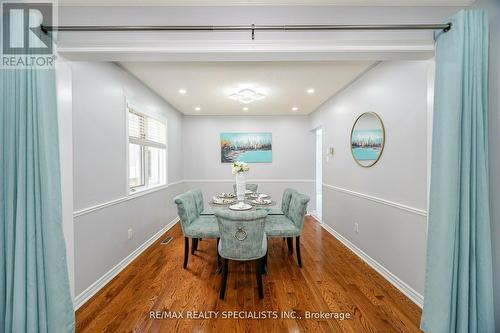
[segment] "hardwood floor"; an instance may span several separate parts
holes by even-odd
[[[221,275],[216,274],[216,259],[215,240],[202,239],[195,256],[190,256],[187,270],[182,269],[184,240],[178,224],[170,230],[76,312],[77,332],[309,332],[421,332],[418,328],[421,310],[394,287],[321,227],[311,218],[307,216],[301,239],[303,269],[298,268],[295,254],[289,255],[286,242],[282,239],[274,238],[269,241],[268,274],[263,277],[265,298],[261,301],[258,296],[254,262],[230,262],[225,300],[219,300],[218,295]],[[306,311],[318,313],[349,313],[350,319],[305,319]],[[196,311],[218,311],[218,319],[194,319],[186,318]],[[268,317],[277,315],[280,319],[224,319],[230,314],[261,316],[266,313]],[[185,318],[156,319],[151,317],[151,311],[166,311],[156,316],[174,315],[180,312]],[[159,243],[168,235],[175,237],[167,246]],[[281,318],[283,312],[290,316],[295,314],[296,318]]]

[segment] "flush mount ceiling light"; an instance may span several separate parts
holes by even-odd
[[[300,109],[297,107],[292,107],[291,110],[293,111],[297,111]]]
[[[178,90],[179,94],[185,95],[187,92],[185,89],[180,89]]]
[[[260,100],[266,97],[265,95],[248,88],[239,91],[228,96],[231,99],[239,101],[242,103],[247,104]]]
[[[201,111],[201,107],[195,107],[195,109],[194,107],[195,111]]]
[[[247,107],[243,107],[242,109],[243,111],[247,111],[250,109]]]
[[[307,88],[307,93],[310,94],[314,94],[315,90],[313,88],[309,88],[308,90]]]

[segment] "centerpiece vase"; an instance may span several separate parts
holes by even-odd
[[[245,198],[246,184],[246,173],[244,172],[240,172],[236,173],[236,193],[237,199],[239,202],[243,202]]]

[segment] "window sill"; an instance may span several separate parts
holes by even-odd
[[[138,197],[144,195],[156,192],[167,188],[169,186],[166,184],[160,184],[162,185],[158,185],[151,187],[139,189],[136,189],[136,190],[132,192],[130,190],[127,197],[130,198]]]

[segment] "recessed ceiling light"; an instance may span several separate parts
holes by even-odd
[[[195,111],[201,111],[201,107],[195,107],[195,109],[194,107]]]
[[[231,99],[239,101],[245,104],[248,104],[262,99],[266,97],[265,95],[257,92],[251,89],[246,88],[239,91],[228,96]]]
[[[310,89],[307,89],[307,93],[310,94],[312,94],[316,91],[312,88],[308,88]]]
[[[178,92],[183,95],[185,95],[187,92],[187,90],[183,89],[179,89]]]
[[[243,111],[247,111],[250,109],[247,107],[243,107],[243,109],[242,107]]]
[[[293,111],[297,111],[300,109],[297,107],[292,107],[291,110]]]

